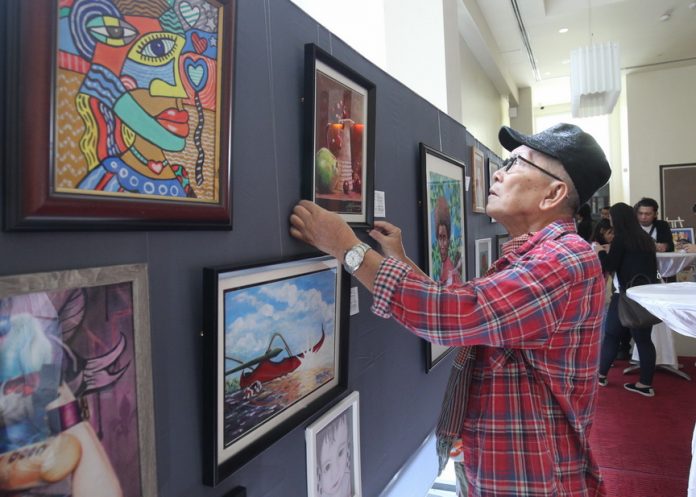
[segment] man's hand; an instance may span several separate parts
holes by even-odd
[[[345,252],[360,241],[345,221],[337,214],[329,211],[308,200],[301,200],[293,209],[290,219],[290,234],[294,237],[305,242],[330,255],[342,261]]]
[[[385,221],[374,221],[374,229],[369,231],[368,235],[380,244],[383,254],[387,257],[392,257],[407,263],[407,257],[403,246],[401,232],[400,228],[392,224]]]
[[[666,243],[656,243],[656,251],[659,252],[666,252],[668,247],[668,244]]]

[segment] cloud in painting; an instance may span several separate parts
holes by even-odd
[[[335,293],[335,270],[325,270],[278,281],[228,292],[225,297],[225,349],[227,357],[233,357],[241,361],[247,361],[265,353],[270,344],[274,347],[285,349],[283,342],[274,334],[280,334],[288,345],[291,354],[295,355],[312,347],[320,339],[323,326],[327,335],[333,334]]]

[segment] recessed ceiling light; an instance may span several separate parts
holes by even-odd
[[[569,30],[568,28],[564,27],[563,27],[558,30],[558,31],[560,34],[564,34],[568,32]]]

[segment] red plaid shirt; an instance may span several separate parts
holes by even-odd
[[[518,247],[513,240],[485,277],[445,288],[412,272],[407,265],[390,258],[383,262],[375,279],[373,313],[386,318],[392,316],[417,335],[433,343],[462,347],[456,361],[473,361],[470,385],[467,392],[461,433],[464,449],[464,463],[470,496],[500,497],[601,496],[605,494],[598,467],[590,451],[588,437],[596,403],[598,358],[603,316],[604,282],[598,258],[588,244],[577,235],[573,222],[557,221],[531,236]]]

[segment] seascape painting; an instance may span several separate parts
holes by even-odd
[[[225,292],[225,360],[224,409],[225,415],[224,444],[229,445],[250,430],[287,408],[333,378],[336,359],[334,352],[335,300],[335,269],[318,272]]]

